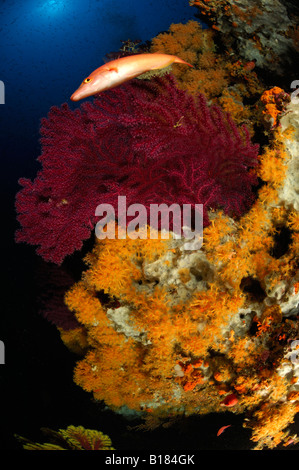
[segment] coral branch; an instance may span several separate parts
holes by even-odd
[[[65,257],[82,248],[82,242],[88,238],[96,222],[95,209],[101,203],[110,203],[117,210],[117,195],[127,196],[127,204],[142,203],[148,210],[151,203],[184,204],[204,204],[204,225],[208,224],[207,209],[222,206],[227,213],[238,216],[248,208],[253,199],[252,186],[256,181],[255,176],[247,170],[257,164],[257,146],[252,144],[246,129],[239,131],[229,116],[214,105],[209,107],[202,94],[194,98],[177,87],[174,78],[170,75],[147,82],[138,80],[102,94],[91,103],[84,103],[79,110],[71,111],[66,104],[51,109],[47,119],[42,120],[41,134],[42,154],[39,159],[43,167],[33,182],[23,178],[19,181],[23,188],[18,194],[16,200],[19,221],[22,227],[17,233],[16,240],[39,246],[37,252],[46,260],[61,263]]]

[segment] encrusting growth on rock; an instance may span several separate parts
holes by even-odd
[[[250,35],[251,28],[259,18],[265,19],[258,0],[251,7],[252,19],[247,18],[240,2],[192,1],[215,27],[204,31],[195,21],[171,26],[168,32],[160,34],[152,41],[151,50],[176,55],[194,65],[194,69],[175,68],[161,77],[136,80],[104,93],[72,112],[67,105],[52,109],[42,124],[43,167],[34,182],[22,179],[23,188],[16,198],[21,226],[16,238],[38,246],[38,252],[48,261],[60,264],[88,238],[96,223],[95,209],[100,202],[115,206],[118,195],[127,195],[127,205],[139,201],[148,211],[152,203],[190,204],[195,211],[196,204],[203,204],[203,245],[198,249],[186,248],[186,239],[175,236],[172,225],[169,239],[162,239],[161,225],[155,227],[157,238],[148,237],[150,226],[139,227],[140,238],[117,238],[121,224],[116,225],[115,239],[96,239],[92,249],[84,257],[85,269],[70,288],[68,275],[61,277],[65,291],[63,307],[58,308],[56,298],[47,304],[44,315],[56,325],[63,341],[70,350],[79,355],[74,372],[74,382],[116,412],[144,419],[141,429],[151,429],[184,416],[229,412],[244,415],[244,427],[250,428],[256,450],[297,443],[299,439],[288,428],[299,410],[298,321],[299,286],[298,267],[299,239],[299,164],[299,107],[282,88],[264,86],[256,68],[272,61],[263,49],[264,33]],[[249,31],[246,41],[257,53],[256,61],[229,49],[219,53],[214,37],[227,31],[228,25],[238,32]],[[115,228],[108,223],[107,235]],[[116,212],[117,223],[123,214]]]

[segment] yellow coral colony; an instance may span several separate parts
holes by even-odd
[[[176,55],[195,66],[192,69],[172,66],[172,72],[176,78],[180,87],[192,94],[200,92],[204,94],[206,98],[218,104],[233,117],[234,121],[238,124],[246,124],[252,133],[252,125],[262,113],[259,104],[260,95],[265,91],[263,84],[258,78],[254,70],[247,70],[245,62],[232,60],[229,55],[225,56],[217,53],[217,47],[214,41],[215,31],[211,29],[203,29],[197,21],[190,21],[185,24],[172,24],[167,32],[160,34],[152,40],[151,52],[160,52]],[[248,104],[249,100],[252,104]]]

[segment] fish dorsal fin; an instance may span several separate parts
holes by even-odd
[[[104,70],[107,71],[113,71],[118,72],[118,68],[116,64],[114,63],[113,65],[113,62],[115,62],[115,59],[112,60],[106,63],[102,66],[100,67],[104,72]]]
[[[107,63],[106,70],[109,71],[113,71],[118,72],[118,68],[115,66],[109,66]]]

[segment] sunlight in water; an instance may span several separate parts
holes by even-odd
[[[54,15],[62,13],[66,11],[68,5],[66,4],[65,0],[48,0],[40,2],[37,8],[40,14],[41,13],[42,13],[50,15]]]

